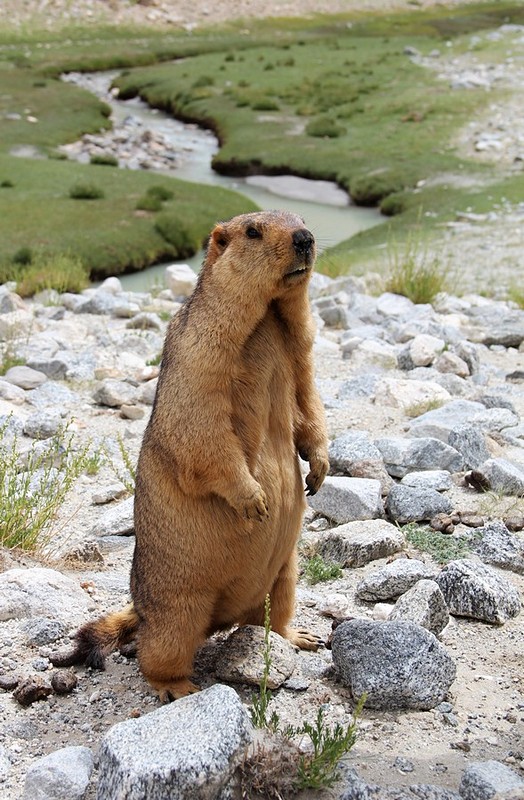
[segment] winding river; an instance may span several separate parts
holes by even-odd
[[[87,74],[71,73],[63,78],[94,93],[111,107],[113,125],[117,127],[130,117],[144,130],[150,130],[161,135],[182,156],[175,168],[162,170],[163,174],[189,181],[220,186],[239,192],[252,200],[262,209],[282,208],[300,214],[316,236],[319,252],[361,231],[380,223],[383,219],[377,210],[358,207],[352,204],[347,194],[333,182],[309,180],[288,175],[278,176],[254,176],[246,178],[230,177],[215,173],[211,167],[211,161],[219,146],[213,133],[193,125],[187,125],[156,109],[152,109],[138,98],[125,101],[120,100],[110,91],[111,83],[117,73],[111,71]],[[161,282],[165,264],[158,264],[137,273],[120,276],[125,289],[137,291],[148,289],[155,283]],[[186,262],[198,270],[202,260],[202,251]]]

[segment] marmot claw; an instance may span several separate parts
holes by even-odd
[[[269,517],[269,513],[266,496],[262,489],[259,489],[259,491],[254,493],[249,499],[244,502],[243,513],[244,518],[249,519],[254,519],[260,521],[260,522]]]

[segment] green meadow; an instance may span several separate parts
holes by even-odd
[[[449,10],[444,8],[393,15],[354,15],[241,22],[190,34],[89,27],[53,33],[0,31],[0,281],[19,275],[34,255],[67,255],[80,260],[92,278],[139,269],[163,258],[184,258],[197,250],[214,221],[253,208],[247,199],[222,189],[194,185],[163,176],[121,170],[102,164],[81,165],[58,158],[57,146],[108,127],[108,108],[89,93],[59,80],[61,71],[121,68],[116,84],[123,98],[139,96],[151,105],[215,130],[221,145],[213,164],[217,171],[232,175],[292,173],[307,177],[333,180],[350,192],[356,204],[381,207],[386,221],[325,253],[321,265],[332,274],[358,268],[392,234],[401,238],[416,224],[426,232],[452,218],[457,209],[489,210],[499,198],[522,198],[524,178],[499,176],[492,168],[460,158],[451,144],[454,134],[483,107],[486,98],[480,91],[450,90],[446,82],[410,61],[405,48],[415,48],[424,55],[434,50],[461,52],[470,47],[471,35],[495,28],[504,22],[524,23],[524,8],[517,2],[491,2]],[[143,201],[149,190],[160,184],[171,197],[160,203]],[[482,38],[477,50],[502,59],[501,45]],[[38,158],[14,157],[13,151],[29,147]],[[437,176],[451,176],[448,184],[434,185]]]

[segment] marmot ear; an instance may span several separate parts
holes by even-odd
[[[226,230],[225,226],[219,224],[212,231],[208,241],[206,263],[211,266],[223,253],[229,243],[229,236]]]

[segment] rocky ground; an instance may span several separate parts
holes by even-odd
[[[297,621],[328,639],[334,619],[355,618],[357,626],[386,618],[394,604],[401,645],[381,642],[368,658],[369,635],[342,625],[335,634],[334,648],[314,654],[275,651],[278,688],[272,705],[284,724],[314,719],[320,705],[329,723],[349,723],[356,697],[368,691],[357,743],[345,762],[366,783],[389,787],[383,798],[455,798],[465,769],[480,762],[497,761],[494,782],[499,790],[524,777],[523,618],[519,598],[524,588],[524,421],[523,367],[524,311],[478,296],[441,296],[433,309],[394,295],[369,296],[362,281],[346,278],[334,282],[317,274],[311,288],[319,329],[316,350],[318,384],[327,410],[333,472],[307,512],[303,534],[304,566],[313,551],[342,566],[341,577],[312,585],[302,576],[298,591]],[[43,296],[24,302],[6,286],[0,293],[0,341],[23,360],[0,380],[0,417],[5,421],[4,447],[16,432],[20,452],[49,447],[54,433],[68,420],[76,451],[88,445],[89,462],[59,509],[43,556],[27,556],[4,550],[0,592],[1,639],[0,758],[3,797],[17,799],[28,776],[25,798],[43,797],[30,787],[41,783],[40,757],[73,745],[89,748],[63,756],[78,776],[99,748],[103,736],[116,722],[144,717],[160,705],[141,677],[134,660],[121,654],[110,656],[105,674],[76,669],[72,694],[59,695],[48,686],[63,684],[65,674],[49,661],[80,622],[122,605],[127,599],[128,572],[133,545],[129,463],[134,464],[155,389],[156,366],[148,365],[159,353],[168,316],[178,308],[177,298],[191,287],[168,270],[168,288],[157,295],[123,293],[116,278],[82,295]],[[245,707],[252,701],[253,664],[239,664],[238,645],[222,636],[210,642],[197,657],[196,678],[204,688],[221,681],[235,686]],[[412,537],[431,519],[434,539],[454,565],[445,569],[424,550],[430,545]],[[33,467],[32,493],[55,494],[53,475]],[[330,796],[363,797],[355,776],[348,772]],[[422,785],[441,787],[421,794],[393,794],[393,787]],[[77,796],[95,797],[97,770]],[[115,777],[101,761],[100,774],[104,786]],[[480,798],[491,794],[468,794],[467,780],[462,797]],[[247,652],[257,654],[260,649],[248,638]],[[64,690],[72,690],[70,673],[66,671]],[[63,783],[65,765],[54,766]],[[377,654],[387,647],[386,665]]]

